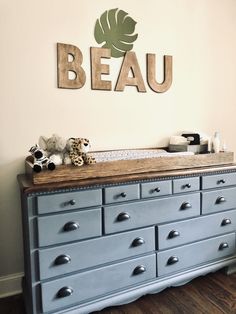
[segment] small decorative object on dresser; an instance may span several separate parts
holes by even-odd
[[[39,145],[47,154],[55,164],[56,165],[69,164],[71,163],[68,152],[67,151],[67,140],[55,134],[54,134],[49,138],[48,138],[44,136],[40,136],[39,141]]]
[[[220,151],[220,144],[221,146],[219,132],[215,132],[215,133],[212,139],[212,144],[213,152],[215,153],[219,153]]]
[[[92,156],[88,154],[88,153],[90,149],[90,143],[88,139],[84,138],[70,138],[67,143],[67,148],[69,152],[69,156],[73,165],[77,166],[81,166],[84,164],[92,164],[96,163],[95,158]]]
[[[114,167],[113,176],[110,170],[101,177],[101,168],[90,178],[91,167],[83,167],[87,172],[87,177],[78,180],[34,185],[28,175],[19,175],[18,179],[21,191],[23,230],[24,236],[25,276],[23,282],[23,290],[28,314],[79,314],[90,313],[106,307],[128,303],[148,293],[156,293],[168,287],[184,284],[194,278],[226,267],[229,273],[236,270],[236,164],[208,166],[184,169],[155,171],[151,167],[142,172],[136,173],[137,160],[129,160],[130,168],[135,170],[123,173],[120,166],[120,174]]]
[[[36,144],[37,145],[32,146],[29,151],[32,155],[34,158],[33,166],[33,170],[38,173],[39,172],[41,172],[42,168],[45,167],[50,170],[54,170],[55,168],[55,164],[51,159],[47,157],[44,151]]]

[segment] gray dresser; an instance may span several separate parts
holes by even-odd
[[[23,288],[28,314],[54,313],[67,314],[89,313],[110,306],[128,303],[148,293],[156,293],[167,287],[181,285],[196,277],[225,267],[229,273],[236,269],[236,166],[224,166],[156,173],[144,173],[139,175],[87,180],[44,185],[32,185],[25,175],[18,176],[21,191],[25,265],[25,276],[23,280]]]

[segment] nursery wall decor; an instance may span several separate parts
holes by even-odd
[[[109,59],[113,58],[123,58],[123,60],[117,80],[115,84],[114,91],[124,91],[126,86],[135,86],[138,92],[147,92],[136,54],[133,50],[133,44],[139,35],[135,33],[135,27],[137,23],[125,11],[116,8],[104,12],[96,21],[94,32],[95,41],[99,44],[103,44],[102,47],[90,47],[91,90],[103,90],[112,91],[112,81],[102,79],[102,75],[110,75],[110,69],[109,64],[102,63],[103,58]],[[81,51],[77,46],[63,43],[57,43],[57,66],[58,88],[79,89],[85,85],[86,79],[86,73],[82,66],[83,60],[83,55]],[[147,83],[152,90],[157,93],[162,93],[168,90],[172,83],[172,56],[165,55],[163,59],[163,82],[157,82],[156,77],[156,54],[146,53],[146,71]]]

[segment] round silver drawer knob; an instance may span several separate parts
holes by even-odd
[[[69,204],[72,205],[72,206],[76,204],[76,201],[73,199],[69,201]]]

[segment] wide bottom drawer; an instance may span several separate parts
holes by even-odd
[[[192,244],[186,245],[176,248],[157,253],[157,272],[158,276],[166,275],[203,263],[217,259],[230,255],[236,254],[235,245],[235,233],[231,233],[226,235],[225,235],[201,241]]]
[[[61,308],[67,307],[80,302],[104,295],[131,285],[137,284],[156,277],[156,254],[152,254],[147,256],[130,260],[120,263],[113,264],[108,266],[81,273],[56,280],[46,282],[41,285],[42,299],[42,308],[43,312],[46,312]]]

